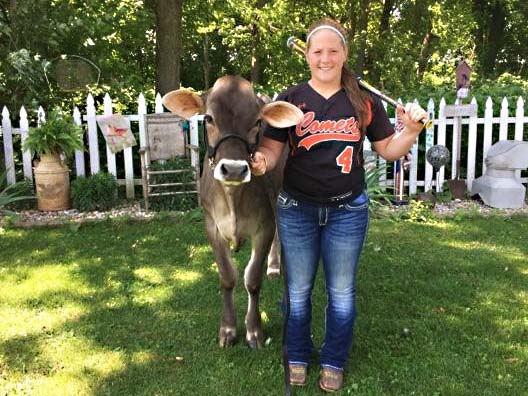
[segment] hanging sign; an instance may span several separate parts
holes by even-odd
[[[115,154],[125,148],[134,146],[137,144],[130,127],[130,121],[120,114],[114,114],[97,117],[97,122],[102,132],[110,151]]]

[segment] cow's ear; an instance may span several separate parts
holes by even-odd
[[[191,91],[183,89],[171,91],[164,95],[162,101],[163,105],[172,112],[183,118],[188,119],[194,115],[203,112],[204,108],[204,103],[201,97],[197,94]]]
[[[278,101],[264,105],[261,111],[261,117],[269,124],[274,127],[281,128],[289,127],[297,124],[301,122],[304,116],[303,112],[297,107],[290,103],[283,101]]]

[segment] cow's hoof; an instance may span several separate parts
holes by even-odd
[[[221,327],[219,333],[219,344],[221,348],[223,348],[230,347],[234,345],[236,341],[236,330],[235,328],[227,327]]]
[[[263,337],[262,332],[258,331],[254,331],[256,332],[248,332],[246,336],[246,343],[249,348],[253,350],[254,350],[262,348],[263,344]]]
[[[268,267],[267,270],[267,274],[268,278],[273,279],[278,278],[280,275],[280,268],[276,268]]]

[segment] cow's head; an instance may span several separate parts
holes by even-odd
[[[205,135],[205,142],[207,146],[207,155],[215,178],[226,185],[235,185],[251,181],[251,175],[249,161],[251,156],[257,147],[263,121],[275,127],[283,128],[298,124],[303,118],[302,111],[290,103],[279,101],[266,104],[256,96],[250,83],[246,80],[239,77],[228,76],[218,79],[206,96],[206,104],[202,97],[188,90],[178,90],[167,93],[163,98],[163,104],[172,112],[187,119],[198,113],[204,113]]]

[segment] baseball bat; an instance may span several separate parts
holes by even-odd
[[[360,77],[356,77],[359,87],[367,91],[389,104],[395,108],[400,104],[393,99],[372,86],[366,82]],[[287,40],[287,47],[300,53],[304,54],[306,46],[304,42],[298,38],[294,36],[290,36]],[[432,125],[432,121],[426,118],[419,121],[423,124],[425,128],[430,128]]]

